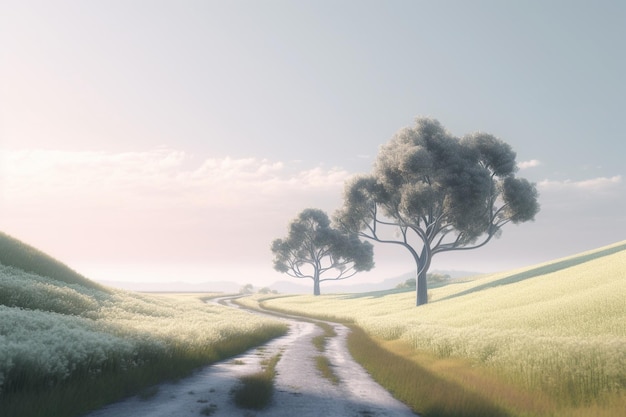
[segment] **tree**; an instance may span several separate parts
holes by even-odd
[[[515,224],[532,220],[539,210],[537,187],[524,179],[516,178],[516,154],[508,144],[490,134],[476,133],[458,139],[446,131],[437,120],[417,117],[415,126],[401,130],[387,144],[382,146],[371,174],[356,177],[346,184],[343,206],[334,217],[344,230],[375,241],[403,246],[411,253],[417,266],[416,283],[416,306],[427,303],[427,273],[434,255],[447,251],[476,249],[488,243],[492,238],[500,236],[502,227],[510,222]]]
[[[449,274],[429,273],[427,275],[427,282],[428,286],[434,286],[432,285],[439,286],[444,285],[449,282],[451,278]],[[416,284],[416,278],[414,277],[408,279],[404,282],[397,285],[396,287],[397,289],[410,288],[415,288]]]
[[[240,294],[250,294],[254,293],[254,286],[251,284],[247,284],[243,286],[242,286],[239,291]]]
[[[329,280],[342,280],[353,276],[360,271],[367,271],[373,268],[373,246],[368,242],[361,241],[355,234],[331,227],[330,219],[324,211],[317,209],[305,209],[290,223],[287,237],[283,239],[277,239],[272,242],[271,249],[274,255],[274,268],[278,271],[296,278],[308,278],[313,280],[314,288],[314,295],[320,295],[320,283]]]

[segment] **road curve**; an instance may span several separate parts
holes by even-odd
[[[179,417],[209,415],[217,417],[237,416],[246,417],[329,417],[333,416],[350,417],[415,417],[414,413],[404,404],[393,398],[387,391],[374,381],[364,369],[352,359],[345,344],[349,329],[341,324],[330,323],[338,336],[328,339],[325,351],[320,353],[311,342],[313,338],[323,333],[321,328],[313,323],[280,316],[280,320],[284,320],[289,326],[288,334],[234,358],[211,365],[180,381],[160,385],[149,398],[134,397],[90,413],[85,417],[117,417],[122,416],[145,417]],[[281,358],[276,367],[275,391],[270,407],[260,411],[239,409],[233,402],[229,393],[238,382],[238,378],[261,370],[261,361],[281,352]],[[326,356],[340,381],[336,384],[323,377],[316,367],[315,358],[322,354]],[[237,308],[230,300],[223,298],[215,301]],[[249,314],[264,314],[256,311]]]

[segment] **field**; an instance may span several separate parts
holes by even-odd
[[[477,277],[470,281],[433,289],[429,304],[415,308],[413,292],[397,293],[341,294],[318,296],[265,296],[260,303],[267,308],[356,324],[388,350],[398,353],[447,378],[468,386],[478,392],[489,390],[494,392],[490,401],[510,411],[510,415],[622,415],[626,402],[626,241],[604,248],[548,263],[514,271]],[[500,390],[495,386],[511,388]]]
[[[1,259],[0,270],[0,416],[67,416],[78,415],[117,399],[135,393],[156,382],[182,377],[199,367],[238,353],[285,332],[285,326],[277,322],[204,301],[201,295],[146,295],[102,287],[80,276],[63,265],[29,247],[0,235],[0,245],[11,249],[11,255]],[[5,265],[12,262],[21,267]]]
[[[311,296],[257,295],[240,300],[245,304],[349,323],[355,328],[348,341],[352,353],[384,387],[425,416],[592,416],[620,417],[626,407],[626,241],[596,250],[533,267],[477,277],[431,290],[430,304],[415,308],[413,291]],[[33,248],[0,233],[0,416],[77,416],[128,395],[150,391],[149,386],[164,380],[180,378],[203,366],[243,351],[287,331],[279,322],[204,301],[210,294],[166,295],[132,293],[100,286]]]

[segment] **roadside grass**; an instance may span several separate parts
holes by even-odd
[[[316,336],[312,340],[313,344],[319,352],[323,353],[326,349],[326,345],[329,338],[337,336],[333,326],[328,323],[316,321],[315,324],[323,330],[323,334]],[[337,385],[340,381],[333,369],[330,361],[325,355],[319,355],[315,357],[316,367],[324,378],[328,379],[333,385]]]
[[[429,412],[442,415],[449,403],[457,401],[467,391],[471,402],[485,402],[487,409],[500,410],[515,416],[572,416],[576,415],[621,416],[626,408],[626,335],[626,241],[603,248],[549,263],[513,271],[482,276],[470,281],[434,289],[429,305],[414,307],[413,293],[346,294],[258,298],[258,302],[267,308],[285,313],[355,324],[377,342],[379,347],[408,361],[378,382],[395,392],[395,379],[410,362],[421,368],[424,380],[430,375],[431,382],[419,385],[439,386],[444,394],[422,394],[444,402]],[[378,362],[382,351],[377,350],[357,360]],[[399,376],[400,386],[417,384]],[[464,415],[458,410],[446,415]]]
[[[79,416],[90,411],[104,406],[109,403],[137,394],[142,398],[148,398],[156,392],[155,384],[176,380],[191,374],[194,370],[225,358],[237,355],[274,337],[282,335],[267,331],[264,333],[248,334],[236,336],[238,340],[228,340],[221,344],[217,344],[205,352],[166,351],[145,362],[142,366],[126,369],[115,367],[101,371],[96,377],[83,374],[76,374],[50,386],[39,384],[35,386],[14,386],[14,389],[4,394],[0,402],[0,415],[5,416],[36,417],[56,417]],[[23,371],[23,380],[28,381],[28,370]]]
[[[27,260],[35,256],[38,272],[57,271],[57,277],[43,276],[0,263],[0,416],[39,417],[67,417],[78,416],[125,397],[149,392],[155,384],[187,376],[195,369],[238,354],[285,333],[288,328],[280,321],[251,316],[244,312],[201,301],[201,294],[185,295],[141,294],[93,285],[61,264],[29,247],[12,248]],[[11,249],[12,240],[0,240],[0,244],[8,242]]]
[[[155,397],[159,392],[159,387],[156,385],[145,388],[138,393],[139,400],[140,399],[143,401],[147,401]]]
[[[363,330],[356,326],[351,326],[352,331],[348,337],[348,347],[351,354],[372,376],[379,383],[386,388],[398,399],[406,404],[416,413],[428,417],[505,417],[514,415],[478,393],[470,390],[465,386],[446,379],[413,361],[384,348],[371,339]]]
[[[323,377],[330,381],[333,385],[337,385],[340,381],[339,377],[335,373],[332,368],[332,365],[327,357],[323,355],[319,355],[315,357],[316,367],[321,373]]]
[[[276,366],[280,359],[281,355],[277,354],[262,363],[264,368],[259,372],[241,377],[239,383],[232,389],[231,394],[236,405],[241,408],[259,410],[266,408],[271,402],[274,390],[274,381],[276,374]]]
[[[324,332],[323,334],[316,336],[311,341],[318,351],[324,352],[326,348],[326,343],[328,338],[336,336],[336,333],[332,325],[324,322],[315,322],[317,326],[321,328]]]

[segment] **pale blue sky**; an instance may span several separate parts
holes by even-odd
[[[281,276],[271,270],[270,241],[286,233],[286,224],[302,209],[313,206],[332,212],[340,203],[343,181],[352,174],[369,171],[379,146],[418,116],[432,116],[458,136],[479,130],[495,134],[512,145],[524,167],[518,174],[538,183],[542,208],[535,223],[506,228],[501,239],[482,249],[435,259],[433,269],[499,270],[547,260],[626,239],[625,136],[621,125],[626,118],[626,1],[6,1],[1,5],[1,128],[0,229],[45,250],[88,275],[100,279],[209,279],[227,274],[243,282],[271,282]],[[375,281],[411,269],[411,257],[398,248],[376,248],[377,269],[362,278]]]

